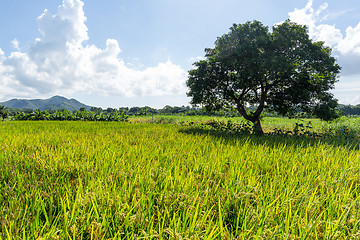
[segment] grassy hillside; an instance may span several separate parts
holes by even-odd
[[[14,122],[0,122],[0,239],[26,238],[65,239],[208,239],[260,238],[269,239],[304,239],[359,238],[360,163],[358,147],[349,145],[344,142],[316,139],[274,136],[255,137],[197,131],[192,127],[170,124],[148,124],[93,122]]]
[[[81,108],[86,108],[84,109],[90,110],[91,107],[81,103],[78,101],[74,99],[69,99],[59,96],[54,96],[54,97],[47,99],[36,99],[30,100],[18,99],[14,99],[4,102],[0,103],[0,105],[2,105],[9,108],[26,109],[30,109],[34,110],[39,109],[43,111],[48,110],[64,109],[72,111],[77,110]]]

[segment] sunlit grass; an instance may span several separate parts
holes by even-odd
[[[32,239],[41,237],[47,239],[205,239],[248,239],[252,237],[268,239],[307,239],[360,238],[359,150],[357,146],[325,139],[314,139],[274,136],[254,137],[197,131],[189,127],[173,124],[148,124],[92,122],[0,122],[0,239]],[[340,125],[355,126],[358,120],[347,120]],[[271,119],[264,118],[264,126],[274,124]],[[316,129],[321,122],[311,122]]]
[[[332,131],[338,129],[346,129],[348,128],[354,132],[360,133],[360,118],[356,118],[342,117],[329,122],[318,119],[297,118],[277,117],[263,117],[261,121],[262,126],[265,132],[271,132],[275,129],[289,130],[290,131],[294,129],[296,123],[300,123],[307,127],[311,127],[311,131],[320,132]],[[248,122],[242,117],[231,117],[231,118],[212,116],[192,116],[170,115],[156,115],[154,116],[133,116],[128,120],[133,123],[169,123],[173,124],[192,123],[200,123],[212,120],[215,120],[225,122],[230,121],[234,123],[243,123]]]

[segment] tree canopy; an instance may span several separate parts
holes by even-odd
[[[190,104],[203,106],[209,111],[223,109],[236,109],[246,119],[254,123],[255,128],[259,134],[263,133],[259,118],[262,111],[266,108],[282,115],[292,115],[299,109],[327,121],[336,117],[336,111],[337,101],[330,92],[337,80],[340,68],[336,63],[335,58],[331,56],[331,48],[324,46],[324,42],[315,42],[309,38],[307,27],[296,24],[288,20],[283,23],[275,26],[271,31],[259,21],[247,22],[243,24],[235,24],[230,28],[230,32],[219,37],[215,43],[215,47],[205,49],[205,59],[194,63],[195,68],[189,71],[189,77],[186,83],[190,90],[188,94],[192,99]],[[246,106],[258,106],[254,112],[246,112]]]

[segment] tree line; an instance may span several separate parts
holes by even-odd
[[[199,108],[187,106],[172,106],[166,105],[164,108],[158,109],[147,106],[143,107],[132,107],[108,108],[104,109],[100,107],[93,107],[89,110],[82,108],[76,111],[64,110],[66,109],[58,110],[49,110],[43,111],[39,110],[25,109],[5,108],[4,106],[0,106],[0,119],[17,120],[42,120],[65,121],[77,121],[81,120],[86,121],[127,121],[130,116],[141,116],[164,115],[174,115],[197,116],[209,116],[232,117],[243,117],[240,113],[235,110],[221,110],[209,112],[204,108]],[[360,104],[355,106],[339,104],[337,111],[340,116],[360,116]],[[280,115],[266,110],[262,112],[262,117],[280,117]],[[316,116],[309,115],[298,109],[297,111],[297,115],[310,118]],[[256,110],[255,106],[246,107],[246,111],[250,113]]]
[[[17,120],[43,120],[66,121],[75,121],[79,120],[90,121],[126,121],[131,116],[141,116],[164,115],[183,115],[192,116],[194,115],[199,116],[203,115],[235,117],[240,116],[237,112],[231,111],[226,111],[208,112],[204,109],[187,106],[172,106],[166,105],[164,108],[158,109],[147,106],[143,107],[132,107],[108,108],[104,109],[100,107],[92,107],[89,111],[84,108],[74,111],[64,109],[56,110],[48,110],[44,111],[37,109],[38,110],[27,109],[5,108],[4,106],[0,106],[0,119]]]

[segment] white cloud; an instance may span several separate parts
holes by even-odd
[[[16,50],[20,50],[19,45],[19,41],[16,39],[14,39],[11,43],[14,49]]]
[[[345,38],[340,41],[337,47],[337,48],[340,52],[345,54],[354,53],[360,56],[360,21],[357,26],[353,28],[354,27],[349,26],[346,30],[346,34]]]
[[[315,11],[313,8],[313,0],[309,0],[305,8],[301,9],[296,9],[292,12],[289,13],[290,20],[299,24],[306,25],[309,27],[309,33],[312,38],[317,41],[323,41],[329,46],[333,48],[338,54],[343,55],[352,54],[354,53],[360,55],[360,21],[356,27],[349,26],[346,30],[345,37],[341,32],[335,25],[323,24],[319,23],[327,20],[328,15],[324,11],[328,8],[328,4],[326,3],[320,6],[318,10]]]
[[[86,19],[83,9],[84,3],[80,0],[64,0],[57,13],[52,15],[47,9],[37,19],[39,30],[42,36],[36,39],[29,47],[29,52],[21,52],[16,38],[12,43],[15,50],[7,58],[0,48],[0,95],[4,99],[15,96],[28,97],[49,96],[53,94],[70,94],[78,92],[91,93],[106,95],[137,96],[157,96],[173,94],[181,94],[186,92],[185,81],[187,74],[185,70],[170,61],[160,63],[153,67],[149,67],[142,70],[133,69],[119,57],[121,50],[116,39],[107,39],[105,48],[101,49],[96,46],[85,43],[89,39],[85,23]]]
[[[360,73],[360,22],[354,27],[349,25],[343,33],[342,31],[334,25],[326,24],[327,19],[333,19],[346,13],[353,10],[349,9],[343,11],[339,10],[338,12],[329,13],[327,12],[328,4],[326,3],[322,5],[315,11],[313,7],[313,0],[308,0],[307,5],[302,9],[296,9],[292,12],[289,13],[290,20],[299,24],[307,25],[309,29],[309,33],[310,37],[317,41],[324,41],[326,45],[332,48],[340,66],[342,67],[341,75],[343,76],[337,84],[334,93],[341,103],[358,104],[360,92],[360,85],[359,81]]]

